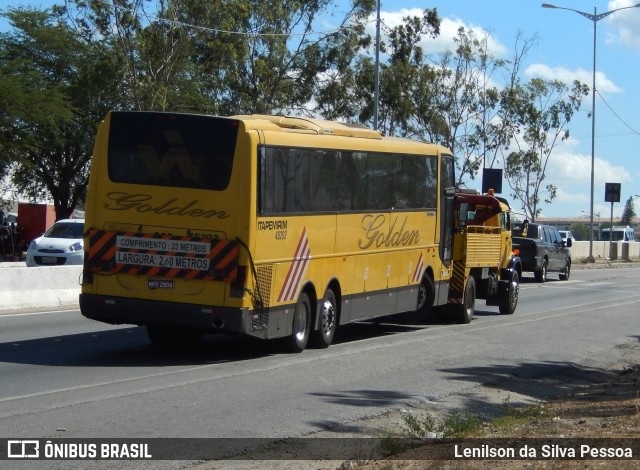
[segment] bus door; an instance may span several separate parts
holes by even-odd
[[[435,305],[439,305],[446,304],[448,300],[449,288],[449,279],[451,278],[452,270],[451,262],[452,258],[453,231],[455,204],[454,196],[455,192],[454,177],[454,164],[453,157],[448,155],[443,155],[441,159],[440,177],[439,184],[440,191],[439,195],[440,201],[439,224],[440,235],[439,246],[439,256],[442,263],[442,267],[440,275],[440,281],[436,281],[436,296]]]

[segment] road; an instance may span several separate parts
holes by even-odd
[[[217,437],[268,438],[296,437],[337,428],[408,406],[456,402],[470,407],[483,405],[467,398],[479,386],[489,384],[508,393],[523,393],[535,399],[548,398],[565,389],[565,381],[620,359],[620,345],[639,341],[640,267],[620,269],[574,269],[569,281],[559,281],[554,273],[546,284],[536,284],[531,275],[522,280],[518,309],[513,316],[499,316],[496,307],[485,307],[483,300],[476,304],[476,316],[469,326],[438,321],[418,326],[397,323],[359,324],[339,329],[334,345],[325,350],[308,350],[300,354],[286,354],[280,343],[230,337],[209,336],[201,348],[178,355],[153,350],[142,328],[106,325],[85,319],[78,311],[36,312],[0,315],[0,436],[11,438],[92,438]]]

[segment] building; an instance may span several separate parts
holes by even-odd
[[[583,217],[567,218],[563,218],[541,217],[535,220],[539,223],[555,226],[560,230],[571,230],[574,225],[583,225],[589,228],[590,221],[588,216],[581,216]],[[600,229],[604,226],[608,226],[611,222],[611,218],[600,218],[594,217],[593,221],[594,227],[594,240],[600,240]],[[633,228],[636,235],[636,239],[640,239],[640,226],[639,228],[640,218],[635,217],[630,225]],[[613,226],[622,225],[620,217],[613,217]]]

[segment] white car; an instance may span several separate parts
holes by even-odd
[[[569,239],[573,242],[571,243],[575,242],[575,239],[571,231],[569,230],[559,230],[559,232],[563,240],[563,241],[567,241],[567,239]]]
[[[31,241],[27,251],[26,263],[27,267],[48,266],[73,265],[79,265],[83,264],[83,245],[84,219],[63,219],[56,222],[41,236]]]

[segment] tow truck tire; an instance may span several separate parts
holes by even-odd
[[[510,275],[508,287],[506,290],[500,293],[499,304],[499,312],[504,315],[509,315],[514,313],[517,307],[519,291],[519,276],[517,271],[512,271]]]
[[[461,304],[457,305],[457,318],[458,322],[467,324],[470,323],[473,318],[475,310],[476,290],[475,281],[473,276],[469,276],[466,284],[463,298]]]
[[[289,348],[291,352],[298,353],[302,352],[306,347],[309,340],[311,327],[311,318],[312,314],[310,300],[306,293],[302,292],[299,297],[295,307],[292,322],[292,331],[289,340]]]

